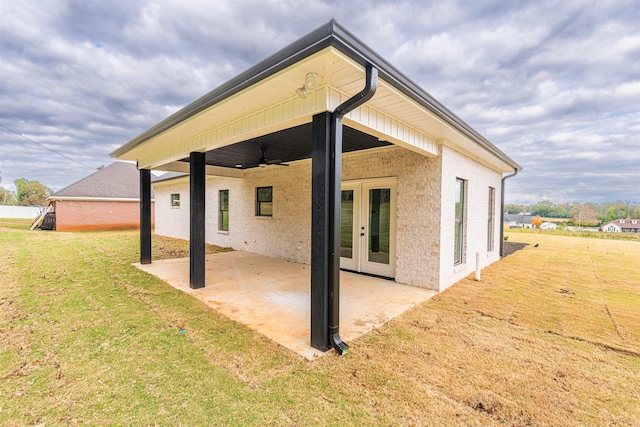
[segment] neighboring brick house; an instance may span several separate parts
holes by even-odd
[[[327,330],[336,349],[342,348],[337,335],[336,309],[339,305],[339,268],[387,277],[404,284],[440,291],[475,271],[477,258],[481,268],[500,259],[504,180],[522,169],[518,164],[333,20],[180,110],[110,154],[117,159],[136,161],[144,184],[151,170],[182,172],[184,176],[166,175],[154,180],[156,199],[156,234],[191,240],[190,287],[205,287],[205,242],[303,263],[310,264],[311,300],[311,346],[320,349],[328,349]],[[151,263],[151,232],[141,232],[141,263]]]
[[[135,164],[122,162],[115,162],[108,166],[54,193],[47,199],[54,208],[55,216],[55,229],[59,231],[93,231],[139,229],[140,223],[140,176]]]
[[[640,220],[636,219],[627,218],[625,219],[617,219],[606,223],[601,225],[601,231],[606,232],[621,232],[640,233]]]

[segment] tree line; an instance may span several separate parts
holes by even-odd
[[[37,206],[45,206],[47,197],[52,194],[52,190],[43,184],[37,181],[32,181],[24,178],[20,178],[13,181],[16,188],[15,192],[0,187],[0,205]],[[0,175],[0,183],[2,182],[2,178]]]
[[[532,215],[547,218],[558,218],[567,219],[575,224],[581,224],[586,226],[599,224],[617,219],[631,218],[640,219],[640,205],[629,201],[623,201],[596,203],[566,203],[557,205],[550,201],[542,201],[530,206],[514,204],[509,204],[505,205],[505,212],[512,214],[526,213]]]

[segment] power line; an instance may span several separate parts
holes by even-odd
[[[69,157],[52,149],[49,148],[44,145],[33,140],[20,133],[13,130],[4,125],[0,124],[0,128],[1,127],[23,138],[28,141],[33,143],[60,156],[72,161],[92,170],[96,170],[96,168],[87,165],[79,161]]]

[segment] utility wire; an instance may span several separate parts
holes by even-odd
[[[28,141],[29,141],[58,155],[72,161],[92,170],[96,170],[96,168],[87,165],[81,162],[67,156],[54,150],[49,148],[44,145],[33,140],[7,127],[1,124],[0,123],[0,127],[1,127],[23,138]]]

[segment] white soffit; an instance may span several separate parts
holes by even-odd
[[[140,168],[157,169],[188,156],[190,152],[202,152],[310,122],[315,114],[325,111],[332,111],[340,104],[363,89],[365,82],[365,69],[333,47],[328,47],[198,113],[121,155],[120,159],[137,161]],[[425,155],[433,156],[438,154],[438,140],[445,140],[499,168],[506,165],[477,144],[455,130],[441,119],[380,78],[376,93],[370,101],[351,112],[345,118],[344,123],[381,139]],[[319,87],[304,99],[297,96],[294,90],[302,86],[308,72],[318,73]],[[508,166],[503,169],[510,171],[512,167]]]

